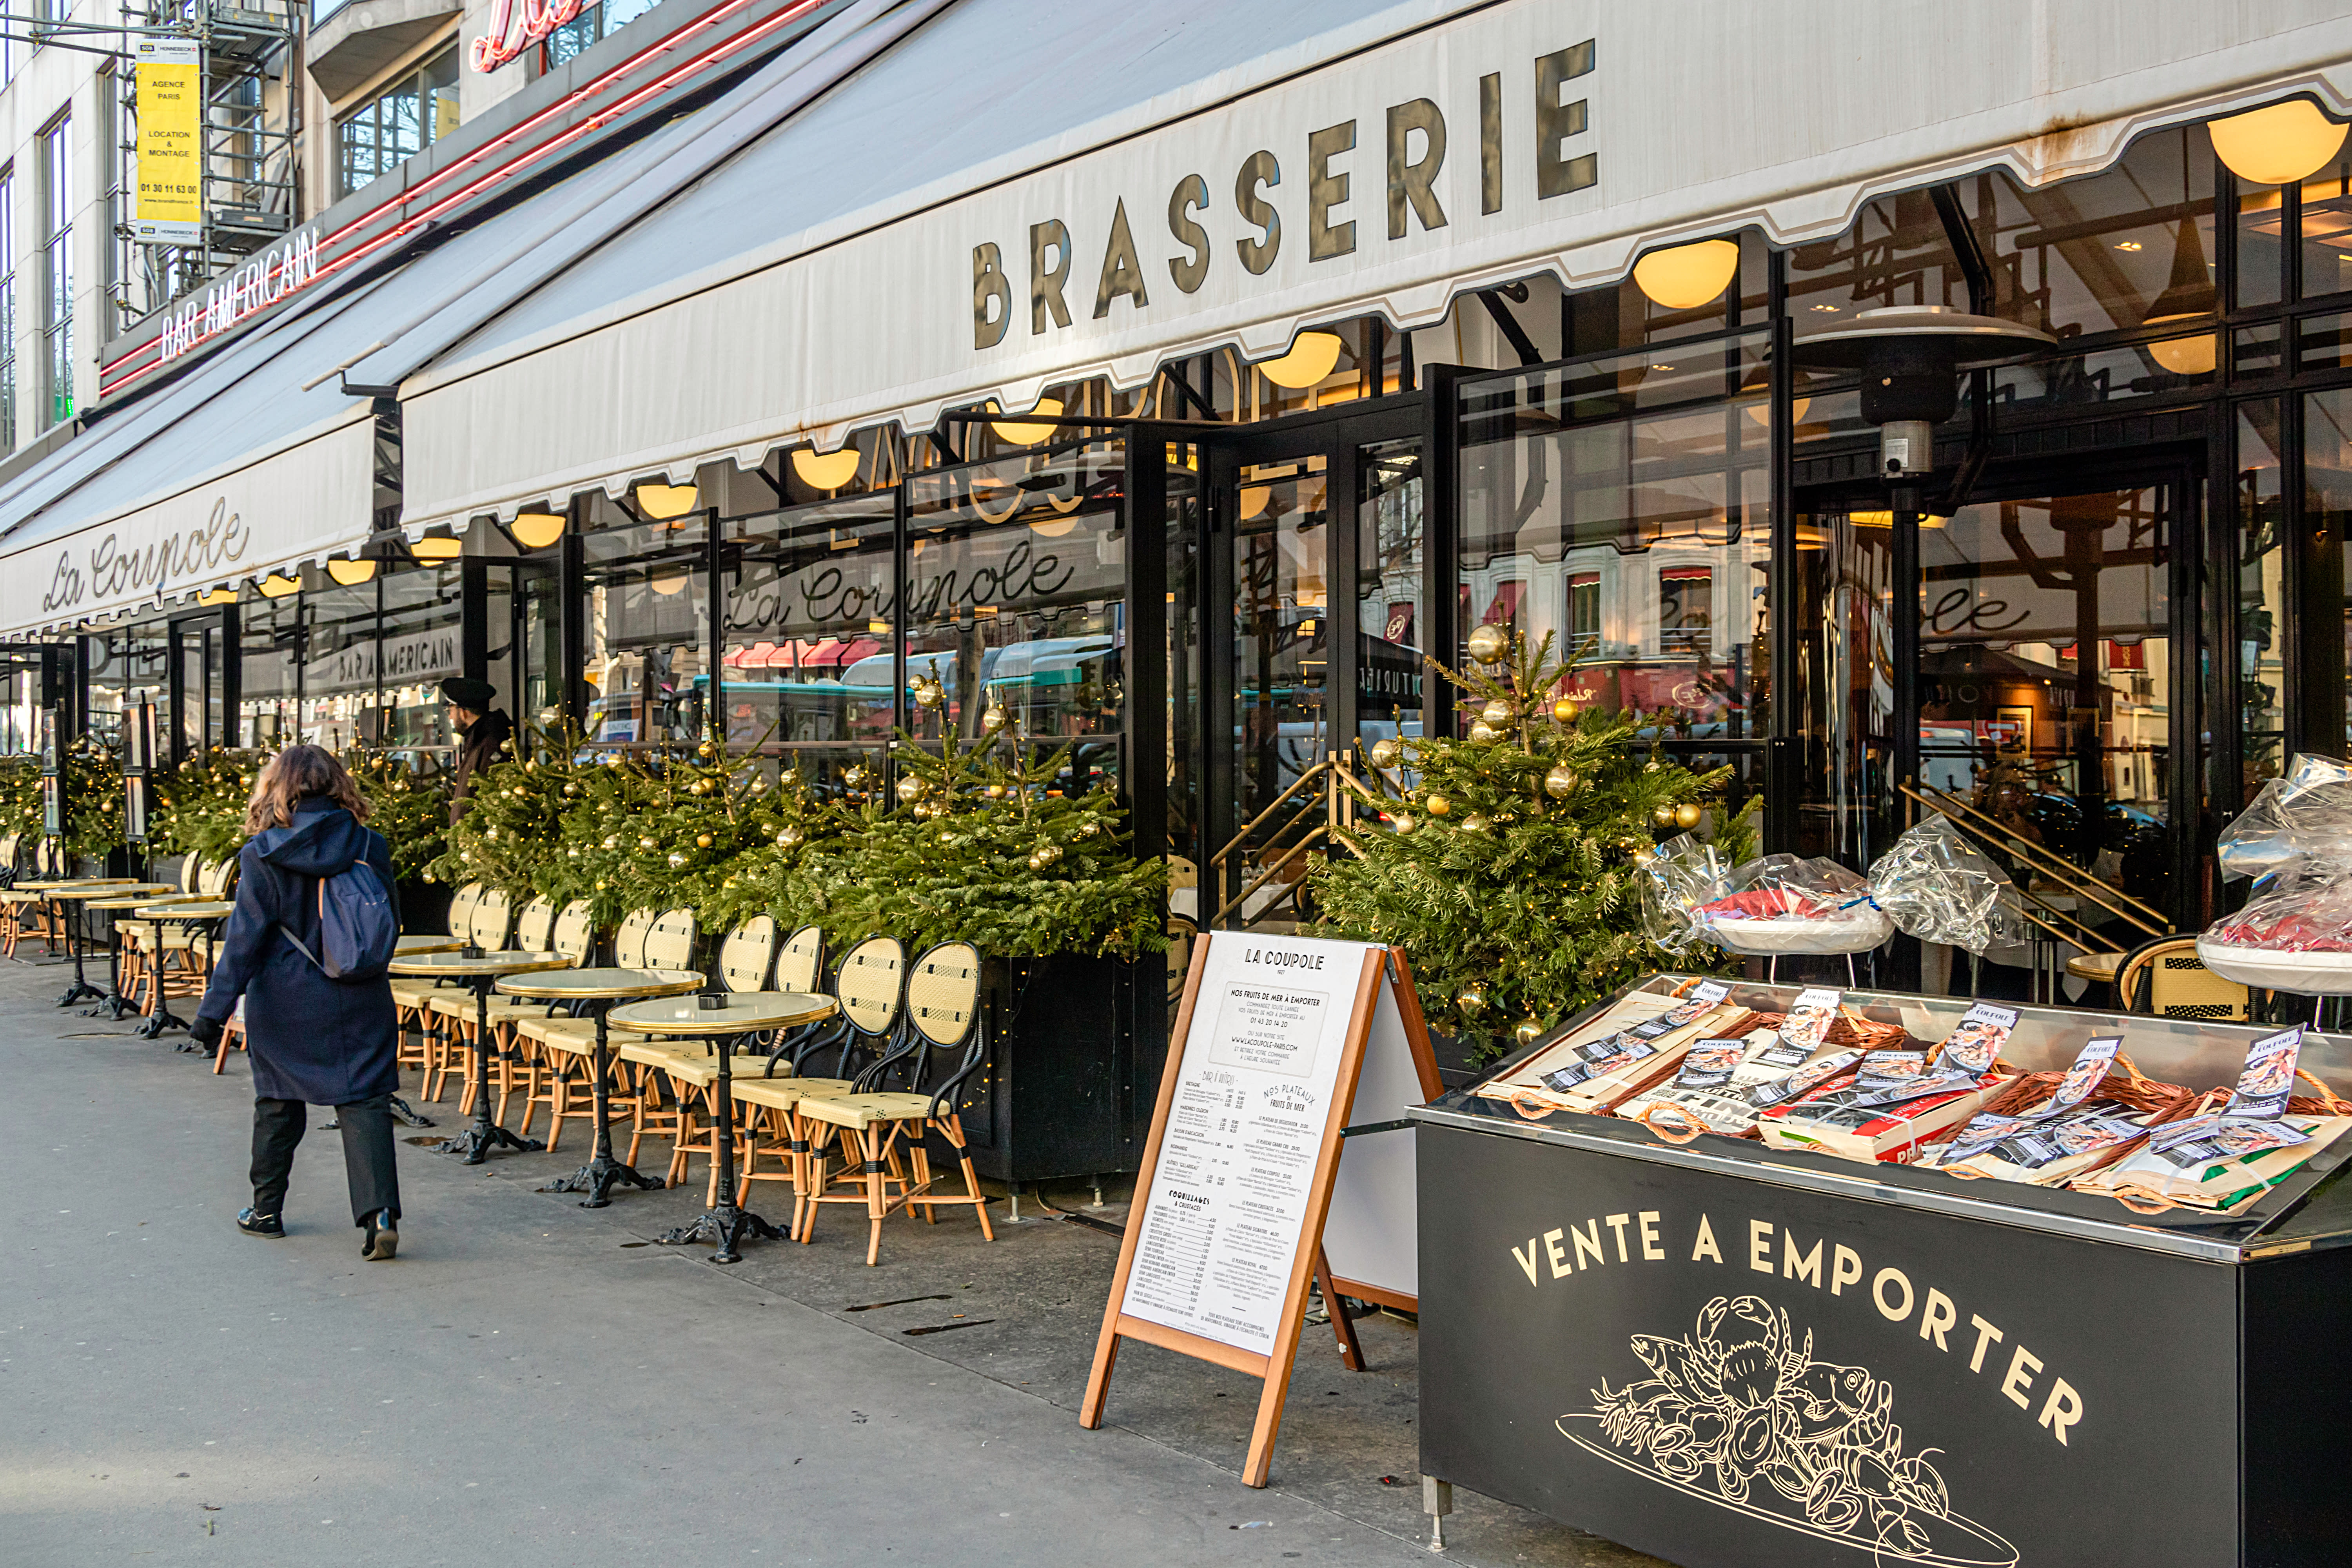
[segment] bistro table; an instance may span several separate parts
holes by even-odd
[[[233,900],[177,899],[142,904],[132,911],[132,918],[149,922],[156,934],[154,956],[157,966],[155,994],[156,1012],[148,1024],[136,1032],[146,1038],[158,1038],[165,1027],[187,1027],[187,1023],[171,1013],[165,997],[161,968],[163,949],[162,935],[163,925],[182,923],[210,925],[229,916],[236,909]],[[196,1049],[192,1041],[174,1048],[184,1051]],[[207,952],[211,947],[210,929],[206,932]]]
[[[716,1049],[717,1077],[713,1092],[719,1108],[714,1138],[718,1195],[716,1205],[688,1224],[655,1238],[667,1246],[708,1240],[717,1243],[714,1263],[730,1264],[740,1259],[739,1243],[746,1235],[779,1240],[784,1236],[766,1220],[737,1205],[730,1058],[736,1037],[817,1022],[839,1010],[833,997],[793,992],[762,991],[744,993],[711,993],[632,1003],[615,1009],[612,1016],[624,1026],[647,1035],[704,1038]]]
[[[79,910],[69,921],[62,906],[67,903],[127,890],[135,885],[130,878],[80,878],[16,883],[16,889],[42,893],[66,938],[67,950],[74,963],[76,976],[57,1005],[68,1007],[82,1000],[103,1000],[104,994],[88,983],[84,971],[84,953],[79,940]]]
[[[608,1205],[610,1189],[618,1182],[646,1191],[662,1188],[664,1179],[646,1176],[612,1157],[607,1079],[610,1064],[607,1016],[614,1003],[640,998],[672,996],[702,988],[706,982],[698,972],[601,967],[512,975],[497,982],[497,989],[503,994],[537,1001],[578,1003],[589,1008],[595,1024],[593,1090],[595,1132],[592,1160],[573,1175],[557,1179],[541,1191],[587,1193],[580,1206],[596,1208]]]
[[[541,1141],[524,1138],[497,1124],[492,1116],[488,1070],[491,1046],[487,1016],[488,997],[493,987],[502,977],[570,967],[573,958],[557,952],[490,951],[460,946],[430,952],[396,953],[386,968],[390,973],[405,977],[461,981],[473,991],[477,1000],[478,1026],[474,1052],[473,1091],[475,1105],[467,1130],[441,1145],[441,1153],[460,1155],[466,1164],[482,1164],[493,1148],[502,1146],[535,1152],[546,1147]]]
[[[131,1006],[121,990],[120,961],[121,949],[118,916],[152,901],[157,896],[173,892],[177,884],[134,884],[103,890],[107,896],[92,898],[85,904],[86,911],[106,914],[110,961],[108,994],[90,1016],[110,1009],[110,1016],[119,1021]]]
[[[401,935],[396,942],[395,957],[406,957],[422,954],[453,952],[462,949],[466,944],[463,939],[453,935]]]

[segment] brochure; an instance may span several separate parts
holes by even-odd
[[[2221,1114],[2229,1118],[2274,1120],[2284,1115],[2292,1087],[2305,1026],[2301,1025],[2258,1040],[2250,1047],[2239,1081]]]
[[[2020,1018],[2019,1010],[1979,1003],[1969,1010],[1942,1046],[1936,1061],[1936,1070],[1955,1077],[1963,1073],[1979,1078],[1990,1070]]]
[[[1824,1043],[1828,1030],[1834,1020],[1843,993],[1833,988],[1810,988],[1799,994],[1779,1031],[1783,1043],[1808,1057]]]
[[[1665,1013],[1634,1027],[1629,1033],[1643,1040],[1654,1040],[1702,1016],[1729,995],[1730,984],[1723,982],[1706,982],[1696,987],[1690,996]]]

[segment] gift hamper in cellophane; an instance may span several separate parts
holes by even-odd
[[[1894,934],[1894,922],[1871,901],[1871,885],[1862,877],[1832,860],[1776,854],[1745,864],[1730,874],[1722,895],[1694,909],[1694,925],[1712,941],[1730,952],[1750,956],[1855,953],[1875,949]]]
[[[2226,879],[2254,878],[2254,895],[2242,908],[2213,923],[2198,939],[2198,956],[2210,971],[2241,984],[2305,995],[2352,994],[2352,769],[2331,759],[2298,755],[2284,776],[2268,781],[2247,809],[2222,832],[2216,843],[2216,859]]]

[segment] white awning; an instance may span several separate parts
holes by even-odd
[[[1839,234],[1869,198],[1998,165],[2035,184],[2105,168],[2139,132],[2310,89],[2340,111],[2352,99],[2341,6],[2324,0],[2141,0],[2134,5],[1924,6],[1799,0],[1770,6],[1519,0],[1475,6],[1433,0],[1205,0],[1185,6],[1103,6],[1087,0],[961,0],[854,77],[516,303],[404,383],[407,521],[457,521],[660,471],[677,480],[717,456],[753,464],[780,443],[836,444],[851,429],[983,402],[1027,409],[1045,385],[1098,374],[1132,387],[1169,359],[1233,343],[1252,359],[1279,353],[1299,328],[1377,311],[1402,327],[1440,321],[1457,294],[1546,270],[1579,289],[1621,278],[1647,247],[1758,226],[1779,244]],[[1062,226],[1070,242],[1058,299],[1033,293],[1031,250]],[[1247,197],[1279,218],[1279,244],[1240,209]]]

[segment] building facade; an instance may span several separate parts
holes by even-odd
[[[1135,14],[973,0],[712,9],[683,29],[657,8],[559,60],[560,29],[487,73],[460,52],[454,126],[436,121],[444,47],[493,24],[357,0],[309,26],[311,55],[349,63],[331,112],[369,103],[373,178],[352,196],[303,165],[324,216],[263,251],[242,295],[109,341],[89,429],[0,480],[0,550],[20,743],[45,700],[101,734],[130,703],[158,702],[178,747],[303,739],[445,754],[433,681],[459,671],[493,679],[510,708],[610,748],[726,743],[824,780],[1000,709],[1133,805],[1138,844],[1198,873],[1178,913],[1209,922],[1282,851],[1283,793],[1318,761],[1384,737],[1466,725],[1423,662],[1500,623],[1574,655],[1567,694],[1647,712],[1661,751],[1735,769],[1724,812],[1758,801],[1767,846],[1866,865],[1921,810],[1957,805],[2189,926],[2221,907],[2211,837],[2294,752],[2347,749],[2345,523],[2352,506],[2352,53],[2340,5],[1866,7],[1814,0],[1767,17],[1695,5],[1330,3]],[[1993,318],[2039,336],[2030,352],[1960,373],[1895,483],[1874,388],[1821,345],[1886,311]],[[673,63],[719,37],[750,40],[690,72]],[[917,675],[948,686],[940,711],[909,702]],[[361,9],[383,48],[354,54]]]

